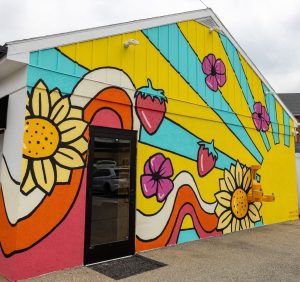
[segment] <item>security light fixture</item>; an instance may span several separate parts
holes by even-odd
[[[129,39],[123,43],[124,47],[127,48],[131,45],[138,45],[141,43],[137,40],[133,39]]]

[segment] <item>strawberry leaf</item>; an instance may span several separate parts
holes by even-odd
[[[213,158],[218,159],[218,154],[216,150],[215,149],[214,145],[214,141],[213,139],[211,143],[207,143],[203,141],[198,142],[196,143],[200,145],[201,146],[205,146],[203,147],[209,151],[207,152],[213,156]]]
[[[164,90],[160,89],[157,89],[153,88],[152,83],[150,79],[147,79],[148,84],[149,85],[138,88],[135,93],[135,97],[138,97],[136,96],[140,95],[144,98],[150,96],[153,101],[155,97],[156,98],[161,102],[159,103],[166,102],[167,102],[167,98],[164,94]]]

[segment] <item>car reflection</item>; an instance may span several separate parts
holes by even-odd
[[[117,163],[114,161],[98,161],[93,164],[92,183],[92,193],[96,195],[100,195],[106,197],[127,196],[129,191],[129,175],[130,171],[129,167],[117,166]]]

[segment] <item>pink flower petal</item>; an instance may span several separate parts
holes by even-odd
[[[263,132],[264,130],[264,132],[268,130],[269,128],[269,123],[268,123],[263,119],[261,119],[261,127]]]
[[[213,66],[211,62],[208,57],[209,56],[206,56],[203,61],[202,68],[203,72],[208,75],[212,74],[211,73],[212,67]]]
[[[142,175],[141,178],[141,184],[143,193],[146,197],[150,197],[155,195],[156,194],[158,182],[154,181],[151,175]]]
[[[213,67],[215,65],[216,59],[214,54],[210,54],[206,56]]]
[[[165,159],[165,160],[161,167],[160,172],[159,171],[160,176],[165,178],[169,177],[173,175],[173,169],[170,159]]]
[[[261,123],[261,119],[259,118],[257,113],[256,112],[252,114],[252,116],[255,126],[258,131],[260,131],[262,125]]]
[[[262,117],[269,125],[270,121],[270,118],[268,113],[267,112],[265,107],[262,107]]]
[[[165,160],[165,157],[160,153],[153,155],[150,159],[150,168],[153,173],[159,172],[160,168],[161,168],[162,164]]]
[[[211,90],[216,91],[218,90],[218,83],[216,77],[212,75],[208,75],[205,80],[207,85]]]
[[[144,169],[144,173],[149,175],[153,173],[151,170],[150,164],[150,160],[148,160],[145,165]]]
[[[158,187],[157,194],[156,196],[158,201],[161,202],[166,198],[173,188],[174,186],[173,182],[169,179],[165,178],[158,180]]]
[[[216,62],[214,66],[215,66],[216,72],[216,73],[222,75],[223,73],[224,75],[226,71],[225,66],[222,60],[221,59],[217,59],[219,60],[216,60]]]
[[[262,104],[260,102],[256,102],[254,105],[254,111],[257,113],[262,113]]]
[[[224,74],[218,74],[217,73],[216,78],[218,85],[222,87],[225,83],[226,81],[226,75]]]

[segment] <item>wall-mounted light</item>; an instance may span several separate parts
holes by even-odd
[[[131,45],[138,45],[141,43],[137,40],[133,39],[129,39],[123,43],[124,47],[127,48]]]

